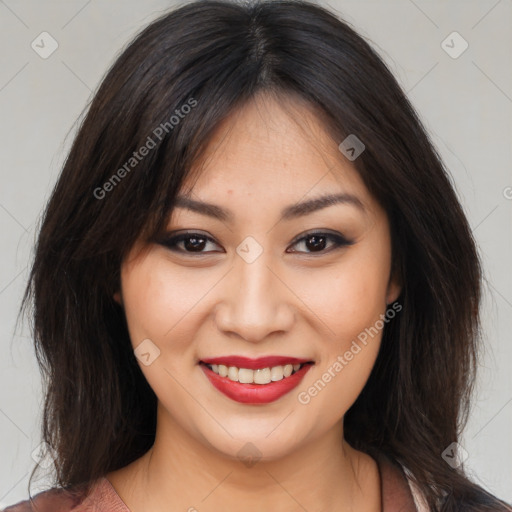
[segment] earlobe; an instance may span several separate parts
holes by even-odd
[[[122,306],[123,305],[122,300],[122,299],[121,295],[119,291],[118,291],[113,294],[113,296],[114,300],[119,304]]]
[[[386,297],[386,304],[389,305],[396,301],[400,295],[402,290],[402,286],[400,282],[396,278],[392,277],[389,282]]]

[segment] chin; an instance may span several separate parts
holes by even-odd
[[[292,454],[297,451],[307,438],[309,426],[304,424],[299,428],[298,423],[292,424],[290,420],[295,416],[294,421],[298,421],[298,414],[292,414],[284,421],[286,414],[276,414],[275,417],[255,421],[248,416],[243,420],[224,422],[225,429],[234,437],[232,437],[223,430],[219,435],[212,436],[211,425],[205,425],[204,439],[209,447],[227,458],[239,460],[250,468],[251,461],[268,462],[277,460]]]

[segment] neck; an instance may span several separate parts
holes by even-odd
[[[163,421],[159,418],[155,443],[145,455],[125,468],[106,475],[131,512],[217,511],[233,512],[242,509],[248,512],[258,512],[262,510],[289,512],[299,510],[324,510],[345,512],[357,510],[363,512],[380,510],[380,483],[377,465],[369,456],[353,449],[343,438],[342,425],[338,424],[319,438],[305,442],[291,453],[276,459],[267,460],[262,453],[262,459],[232,458],[199,441],[179,425],[167,419]],[[241,453],[250,452],[249,444]]]

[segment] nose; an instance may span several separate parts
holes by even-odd
[[[215,318],[217,326],[224,334],[236,335],[247,341],[256,343],[266,339],[272,334],[283,333],[291,329],[295,318],[294,308],[291,302],[293,294],[271,264],[264,251],[254,262],[248,263],[242,258],[236,257],[233,267],[224,280],[221,291],[221,300],[217,306]]]

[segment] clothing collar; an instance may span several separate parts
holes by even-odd
[[[382,512],[417,512],[417,510],[409,484],[402,468],[398,466],[383,454],[373,455],[377,463],[380,475],[381,487],[381,494]]]

